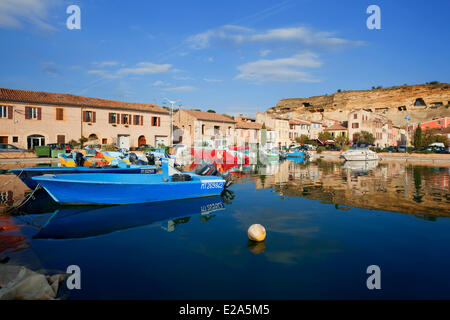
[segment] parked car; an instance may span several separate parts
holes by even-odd
[[[9,144],[0,144],[0,152],[27,152],[27,150],[20,148],[17,147],[13,145]]]
[[[406,152],[406,148],[407,149],[405,145],[401,145],[403,146],[398,146],[398,152]]]
[[[396,146],[390,146],[384,149],[386,150],[386,151],[391,153],[392,152],[399,152],[398,147]]]

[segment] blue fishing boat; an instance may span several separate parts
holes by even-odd
[[[286,157],[289,158],[304,158],[308,156],[307,150],[306,152],[305,150],[298,148],[293,148],[290,152],[286,152]]]
[[[104,173],[82,174],[66,174],[44,175],[31,178],[41,184],[54,200],[61,204],[87,204],[104,205],[133,204],[213,196],[221,194],[227,182],[222,176],[205,176],[192,173],[182,173],[169,166],[168,159],[163,159],[163,174],[124,174]]]
[[[109,173],[132,174],[144,173],[145,174],[156,174],[157,170],[157,167],[152,165],[145,165],[141,166],[133,165],[127,165],[123,167],[37,167],[18,169],[11,169],[9,170],[19,178],[31,189],[35,189],[38,183],[38,182],[32,179],[33,177],[48,174],[73,174],[90,173],[88,174],[97,173]]]

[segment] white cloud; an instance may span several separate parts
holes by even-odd
[[[189,37],[186,41],[192,49],[204,49],[212,46],[221,45],[228,45],[232,44],[237,45],[251,43],[289,43],[300,44],[308,46],[320,46],[328,48],[333,48],[345,46],[355,46],[364,44],[364,41],[354,41],[342,38],[335,37],[333,32],[316,31],[307,27],[296,27],[271,29],[264,31],[257,31],[253,29],[230,25],[226,25],[215,29],[208,30],[205,32]]]
[[[108,79],[114,79],[119,77],[119,76],[112,74],[104,70],[100,70],[96,69],[97,70],[88,70],[87,72],[88,74],[100,76],[101,78]]]
[[[95,62],[92,64],[96,65],[101,68],[106,67],[117,66],[119,63],[115,61],[104,61],[102,62]]]
[[[193,91],[197,89],[196,87],[192,86],[180,86],[178,87],[166,88],[163,90],[169,91],[173,91],[171,92],[178,91],[182,91],[186,92],[189,91]]]
[[[222,80],[218,79],[205,78],[203,79],[205,82],[216,83],[224,81]]]
[[[162,86],[166,83],[165,82],[161,80],[158,80],[152,83],[154,84],[151,85],[156,86]]]
[[[214,58],[213,57],[209,57],[208,60],[208,62],[214,62]]]
[[[53,26],[49,24],[48,20],[50,8],[55,2],[51,0],[2,0],[0,3],[0,28],[23,28],[25,24],[29,24],[45,30],[56,30]]]
[[[59,71],[54,62],[42,62],[41,65],[42,70],[45,74],[53,76],[57,76],[59,75]]]
[[[257,82],[281,82],[285,81],[308,82],[317,82],[319,81],[306,72],[299,68],[313,68],[320,67],[322,64],[314,53],[308,52],[299,54],[293,55],[292,57],[269,60],[267,59],[262,59],[257,61],[244,64],[238,67],[240,74],[236,76],[236,79],[245,79]]]
[[[125,68],[119,69],[117,73],[120,74],[130,74],[139,75],[152,74],[163,73],[168,72],[172,65],[168,64],[156,64],[149,62],[140,62],[133,68]]]
[[[264,57],[268,55],[268,54],[272,51],[268,49],[266,50],[260,50],[260,56]]]

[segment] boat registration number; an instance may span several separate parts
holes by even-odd
[[[156,169],[141,169],[141,173],[144,174],[152,174],[156,173]]]
[[[224,185],[224,181],[218,181],[216,182],[202,182],[201,184],[201,188],[202,190],[215,189],[222,189]]]

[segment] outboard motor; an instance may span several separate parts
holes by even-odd
[[[129,157],[129,162],[132,164],[136,164],[139,159],[138,158],[136,154],[134,153],[129,153],[128,159]]]
[[[76,166],[82,167],[83,166],[85,161],[84,156],[82,153],[78,152],[77,152],[75,156],[75,162]]]
[[[147,156],[146,157],[148,161],[148,165],[155,165],[155,156],[153,154],[149,153],[145,155]]]
[[[205,163],[207,164],[200,165],[196,168],[195,173],[196,174],[205,176],[216,175],[218,172],[214,164],[209,163]]]

